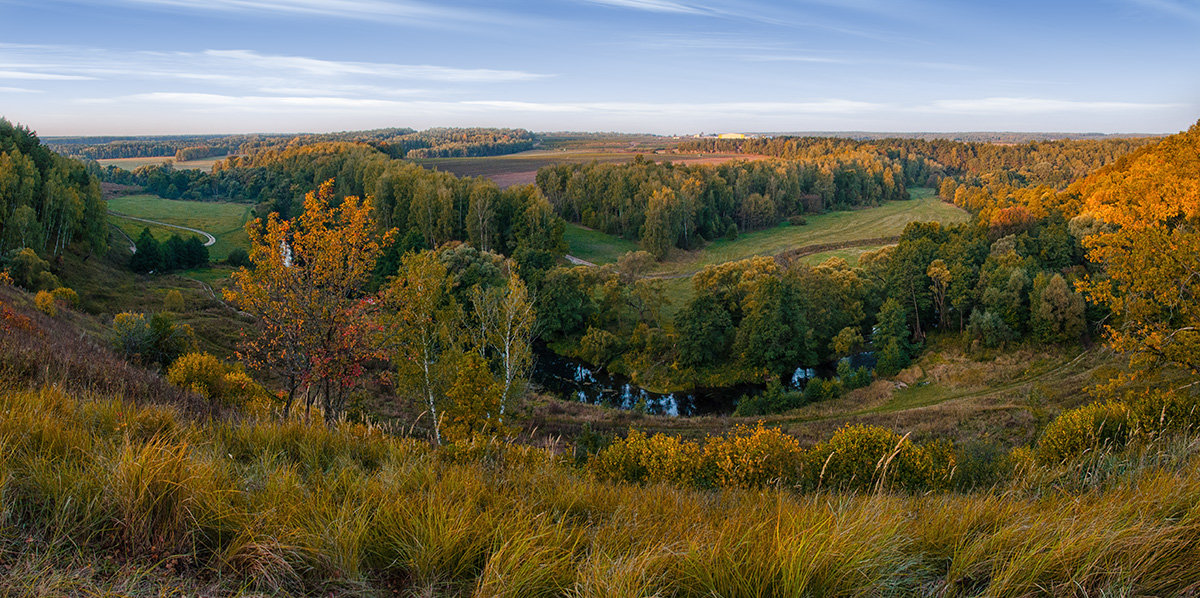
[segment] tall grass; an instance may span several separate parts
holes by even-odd
[[[115,591],[102,563],[142,580],[121,590],[133,595],[157,594],[165,587],[207,587],[207,594],[234,594],[249,589],[270,593],[371,594],[390,589],[408,595],[515,596],[776,596],[941,594],[946,595],[1172,595],[1200,586],[1200,444],[1182,437],[1027,473],[1011,484],[986,492],[918,495],[869,492],[822,491],[800,494],[784,489],[704,491],[657,483],[639,485],[603,482],[554,458],[531,459],[523,446],[444,452],[362,426],[252,420],[201,422],[171,408],[45,388],[0,394],[0,593],[47,595]]]

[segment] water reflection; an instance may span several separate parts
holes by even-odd
[[[544,347],[536,347],[535,352],[536,361],[531,380],[545,391],[562,399],[626,410],[639,410],[652,415],[685,416],[732,413],[738,399],[745,395],[757,394],[763,390],[763,385],[746,384],[717,388],[697,388],[687,392],[656,393],[634,385],[627,378],[594,369],[586,363],[559,355]],[[836,375],[836,363],[831,362],[814,368],[797,367],[790,380],[792,388],[801,389],[814,377],[832,377]],[[852,367],[874,367],[874,353],[864,352],[846,358]]]
[[[532,381],[546,391],[565,399],[625,410],[639,410],[652,415],[684,416],[731,413],[737,399],[743,395],[758,392],[761,388],[754,385],[744,385],[720,388],[698,388],[688,392],[656,393],[634,385],[626,378],[594,369],[585,363],[558,355],[543,347],[536,350],[536,361]]]

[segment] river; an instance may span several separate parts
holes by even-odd
[[[535,365],[531,378],[532,382],[546,392],[562,399],[626,410],[638,408],[651,415],[690,416],[733,413],[737,400],[743,396],[757,394],[764,389],[764,385],[750,384],[712,388],[698,388],[682,392],[656,393],[635,385],[627,378],[599,370],[584,362],[559,355],[544,347],[535,348]],[[828,377],[834,375],[836,364],[830,363],[814,368],[798,368],[793,375],[791,388],[802,389],[809,378],[817,375]],[[856,367],[862,365],[873,366],[873,358],[868,352],[852,356],[851,363]]]

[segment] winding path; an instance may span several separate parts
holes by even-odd
[[[165,227],[178,229],[197,234],[206,238],[205,247],[213,246],[217,240],[212,234],[198,229],[142,218],[125,215],[115,212],[109,211],[108,214],[117,217],[156,225]],[[133,251],[136,252],[136,247]]]

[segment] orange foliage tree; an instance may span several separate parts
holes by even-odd
[[[1084,240],[1089,259],[1104,266],[1102,275],[1092,277],[1079,285],[1092,301],[1109,307],[1117,317],[1105,330],[1114,349],[1130,353],[1136,366],[1175,364],[1200,373],[1200,122],[1186,132],[1166,138],[1127,157],[1072,186],[1071,191],[1083,195],[1087,212],[1115,226],[1115,230],[1101,230]]]
[[[332,179],[305,196],[303,213],[291,221],[280,220],[275,213],[246,225],[252,246],[250,257],[253,267],[234,273],[232,286],[224,292],[227,300],[255,317],[256,328],[242,339],[238,356],[253,368],[276,376],[287,383],[285,417],[299,390],[304,390],[306,410],[318,399],[328,421],[333,421],[341,414],[348,392],[361,381],[365,361],[375,356],[369,315],[376,302],[362,294],[361,288],[368,279],[384,246],[395,236],[391,230],[381,237],[371,216],[371,201],[350,196],[335,205]]]

